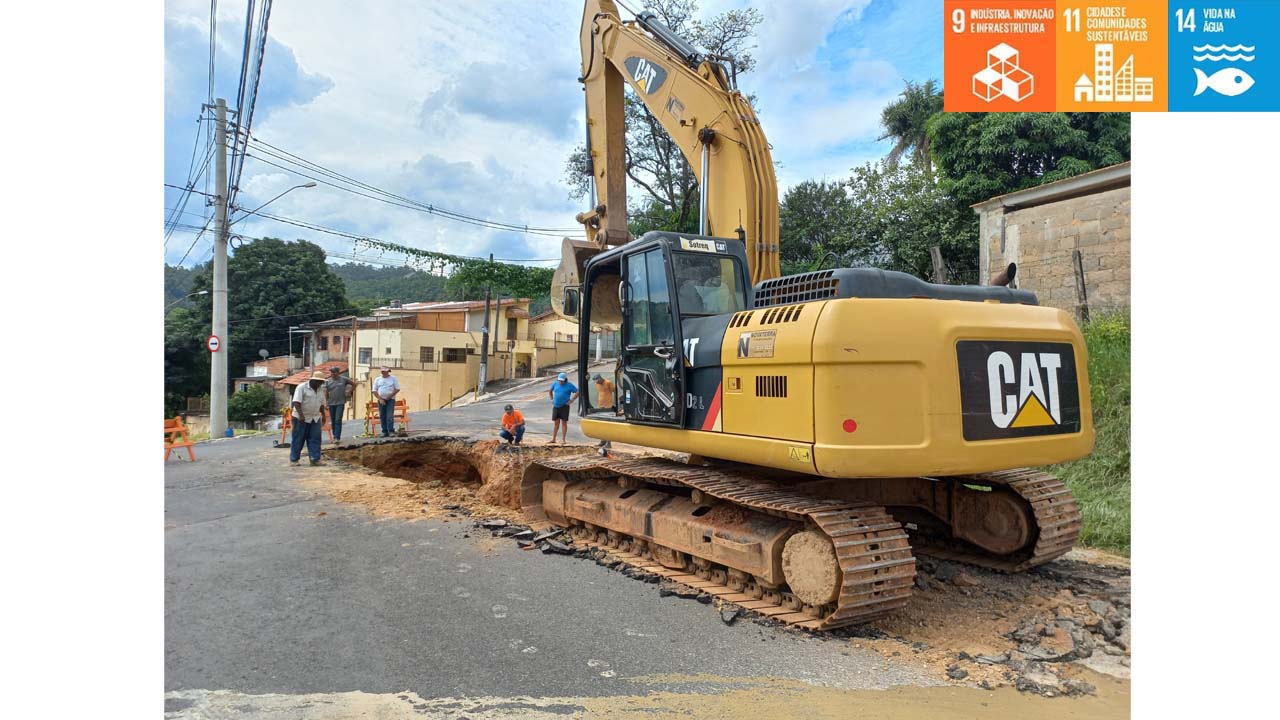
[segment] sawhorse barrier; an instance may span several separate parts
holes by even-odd
[[[196,460],[193,449],[193,444],[189,438],[187,427],[183,423],[179,416],[172,418],[166,418],[164,422],[165,440],[165,461],[167,461],[174,448],[186,448],[191,462]]]
[[[284,410],[281,426],[281,433],[280,440],[276,442],[275,448],[289,447],[291,444],[290,432],[292,428],[292,407],[289,407]],[[328,432],[330,443],[333,439],[332,428],[327,411],[322,411],[323,423],[322,430]]]
[[[365,427],[365,436],[371,436],[380,434],[381,422],[379,407],[377,401],[370,401],[366,403]],[[392,425],[405,432],[409,431],[408,405],[406,400],[396,400]]]

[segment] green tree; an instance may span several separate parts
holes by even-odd
[[[928,122],[931,155],[943,177],[943,188],[965,207],[992,197],[1059,180],[1130,159],[1130,117],[1128,113],[937,113]]]
[[[240,246],[228,260],[228,314],[229,338],[223,338],[231,378],[243,371],[243,366],[257,358],[260,347],[275,355],[288,350],[288,326],[329,319],[350,313],[351,305],[346,299],[343,283],[326,263],[324,251],[318,246],[303,240],[291,242],[273,238],[263,238]],[[174,328],[174,363],[181,368],[204,367],[203,388],[208,391],[208,353],[203,344],[211,325],[211,303],[199,303],[186,311],[191,324]],[[192,291],[212,288],[211,268],[206,269],[192,281]],[[190,388],[174,380],[171,384],[168,361],[166,367],[166,389]],[[170,340],[168,323],[166,329],[167,362]],[[199,340],[194,346],[190,341],[192,334]]]
[[[248,422],[265,415],[271,414],[275,411],[273,391],[264,384],[254,384],[245,390],[232,394],[228,400],[227,411],[229,420],[240,422]]]
[[[847,193],[845,183],[825,180],[819,181],[808,180],[798,184],[787,191],[780,204],[779,218],[781,263],[785,275],[815,269],[831,251],[839,255],[848,251],[851,246],[850,232],[854,203]]]
[[[168,313],[164,320],[165,417],[172,417],[185,410],[185,398],[198,396],[208,393],[210,376],[209,354],[205,346],[205,341],[209,333],[209,325],[200,323],[191,309],[178,307]]]
[[[532,267],[498,262],[468,261],[457,265],[449,278],[448,287],[451,298],[457,300],[472,300],[485,298],[486,288],[491,288],[494,298],[501,296],[532,299],[531,312],[536,314],[550,307],[551,282],[554,272],[553,268]]]
[[[847,246],[833,248],[841,253],[842,265],[862,265],[906,272],[928,280],[932,276],[931,246],[940,246],[945,264],[951,269],[951,282],[975,282],[977,256],[974,235],[967,233],[967,216],[972,214],[967,207],[962,208],[945,192],[936,176],[918,163],[893,164],[885,160],[878,164],[867,164],[854,170],[848,186],[852,204]]]
[[[644,104],[627,85],[625,97],[626,165],[632,207],[648,217],[640,224],[648,229],[683,230],[697,225],[698,189],[694,174],[679,148]],[[739,78],[756,66],[750,41],[764,16],[754,8],[729,10],[704,20],[698,18],[698,3],[694,0],[650,0],[644,5],[674,31],[697,47],[705,48],[710,54],[733,57]],[[585,146],[577,146],[566,161],[565,180],[574,198],[586,197],[590,188],[590,174]],[[637,199],[634,189],[642,191],[643,195]],[[659,226],[652,223],[662,220],[668,224]],[[655,205],[663,209],[663,213],[654,212]]]
[[[384,305],[391,300],[396,299],[406,302],[422,302],[442,300],[447,296],[447,277],[404,266],[380,267],[357,263],[330,265],[332,271],[344,281],[347,298],[357,305],[361,305],[363,300],[373,307]]]
[[[895,164],[905,156],[920,164],[928,170],[932,171],[932,161],[929,154],[930,140],[927,130],[927,123],[934,115],[943,112],[944,95],[935,80],[931,79],[919,85],[908,81],[899,98],[884,107],[881,114],[881,124],[885,132],[878,140],[892,139],[895,143],[887,157],[888,163]]]

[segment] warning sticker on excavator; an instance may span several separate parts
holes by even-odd
[[[798,447],[792,446],[788,448],[789,450],[789,459],[792,461],[811,464],[812,463],[810,449],[806,447]]]
[[[744,332],[740,335],[737,347],[737,358],[773,358],[776,336],[776,330]]]

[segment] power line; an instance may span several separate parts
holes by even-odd
[[[240,180],[242,175],[245,155],[247,151],[249,139],[263,67],[272,4],[272,0],[265,0],[260,16],[258,38],[257,54],[253,76],[253,86],[249,97],[247,117],[242,110],[239,115],[243,122],[244,137],[241,145],[241,137],[238,132],[236,136],[237,143],[240,147],[240,160],[236,167],[230,187],[229,205],[233,204],[238,194]]]
[[[212,198],[217,196],[216,195],[199,191],[196,191],[190,188],[175,185],[168,183],[163,183],[167,187],[182,190],[193,193]]]
[[[381,242],[390,243],[389,241],[330,228],[306,221],[298,220],[261,212],[256,213],[265,218],[292,225],[353,240]],[[435,254],[458,258],[464,260],[474,260],[487,261],[487,258],[431,251]],[[553,257],[546,259],[503,259],[504,262],[547,262],[559,260]]]
[[[207,145],[205,157],[197,170],[195,166],[196,152],[199,146],[203,109],[200,116],[197,120],[196,134],[191,158],[189,165],[186,184],[183,188],[166,183],[166,186],[184,191],[174,206],[185,209],[195,184],[204,173],[212,156],[212,147]],[[166,227],[164,243],[166,247],[173,230]],[[166,226],[172,225],[173,216],[166,218]]]
[[[496,229],[504,229],[522,232],[560,233],[581,231],[581,227],[566,228],[541,227],[482,218],[450,210],[428,203],[403,196],[351,177],[266,142],[255,136],[251,136],[250,140],[258,151],[263,152],[277,159],[330,177],[385,196],[399,202],[411,204],[417,209],[427,210],[432,214],[436,214],[474,223],[483,223]]]

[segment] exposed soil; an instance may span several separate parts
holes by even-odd
[[[1003,574],[964,564],[918,556],[916,588],[905,609],[870,624],[819,634],[825,639],[873,649],[892,661],[919,665],[938,677],[954,684],[990,688],[1006,686],[1045,696],[1093,694],[1098,677],[1127,678],[1129,674],[1129,572],[1127,559],[1090,550],[1076,550],[1067,557],[1023,574]],[[340,462],[327,474],[310,476],[340,501],[362,505],[375,515],[413,520],[424,517],[461,521],[501,518],[516,524],[524,520],[519,510],[520,482],[526,465],[540,458],[595,451],[592,446],[509,446],[493,440],[472,441],[444,435],[330,448],[326,454]],[[493,543],[486,529],[473,530],[477,538]],[[354,473],[346,462],[369,468]],[[630,448],[615,448],[615,454],[630,454]],[[774,624],[765,618],[753,616],[757,623]],[[579,550],[578,557],[594,557]],[[1081,679],[1082,671],[1094,681]],[[571,546],[567,537],[557,539]]]

